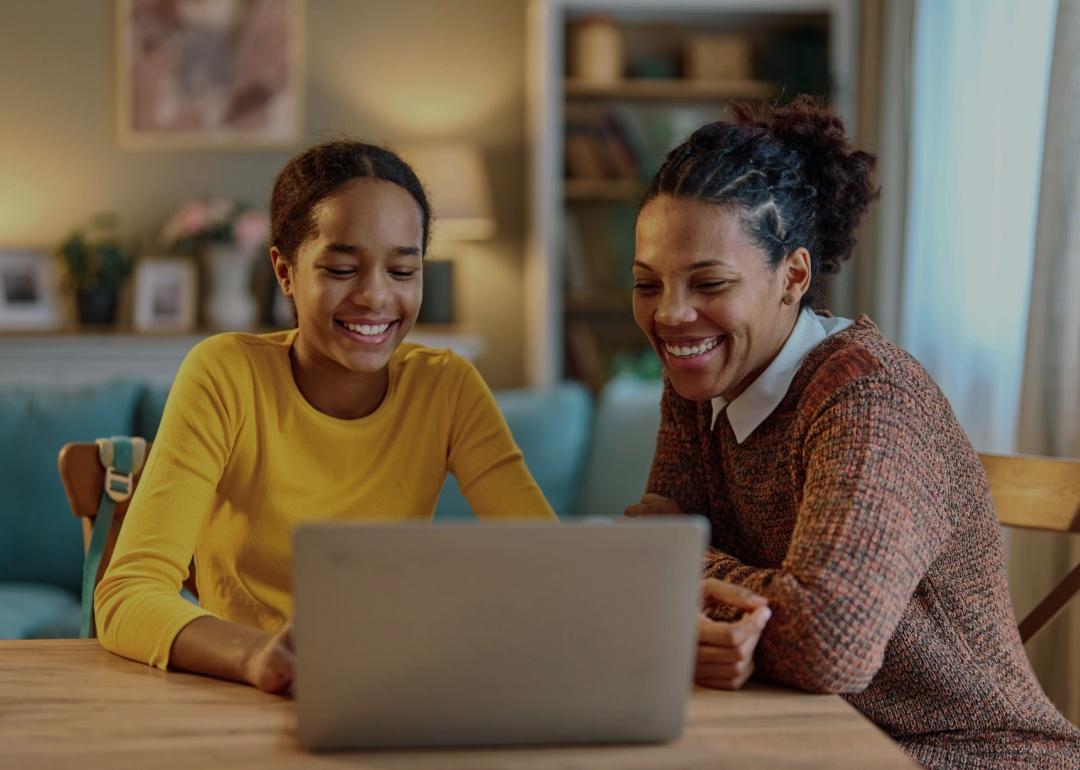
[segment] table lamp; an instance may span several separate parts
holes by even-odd
[[[455,320],[452,256],[462,253],[460,243],[488,239],[495,233],[495,224],[490,189],[481,154],[476,146],[463,142],[441,142],[422,145],[404,146],[400,154],[411,164],[429,193],[434,216],[433,240],[430,255],[425,259],[423,301],[418,321],[425,324],[449,324]]]

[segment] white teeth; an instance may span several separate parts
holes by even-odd
[[[373,325],[363,324],[355,324],[342,321],[342,324],[349,330],[365,336],[376,336],[382,334],[390,327],[389,323]]]
[[[665,350],[670,354],[677,357],[687,357],[700,355],[713,349],[719,344],[719,337],[714,337],[699,342],[693,345],[677,345],[664,342]]]

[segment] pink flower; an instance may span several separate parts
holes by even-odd
[[[214,243],[231,246],[242,252],[248,253],[260,247],[267,239],[269,227],[267,215],[263,211],[247,208],[237,202],[224,198],[202,198],[189,201],[181,205],[168,220],[162,230],[161,237],[165,248],[196,254],[209,244]]]
[[[198,200],[194,200],[186,203],[177,210],[169,219],[163,229],[161,238],[166,245],[170,245],[181,238],[194,236],[207,225],[209,210],[205,202]]]
[[[248,252],[258,248],[267,239],[269,226],[266,215],[260,211],[254,209],[250,209],[243,212],[236,220],[233,226],[233,237],[241,251]]]
[[[225,224],[229,221],[234,211],[234,203],[228,199],[218,198],[210,201],[206,204],[207,220],[204,226],[217,226]]]

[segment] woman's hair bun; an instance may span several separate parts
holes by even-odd
[[[814,202],[818,248],[821,268],[828,273],[838,272],[841,262],[850,257],[855,241],[854,230],[880,192],[871,181],[876,162],[875,156],[854,148],[846,133],[843,121],[817,97],[800,95],[786,105],[743,103],[730,105],[737,125],[765,131],[795,151],[802,161],[804,181],[816,190]]]

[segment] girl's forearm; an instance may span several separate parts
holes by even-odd
[[[256,684],[252,670],[252,660],[256,653],[267,644],[271,637],[268,633],[235,623],[208,616],[198,618],[184,627],[174,640],[169,661],[170,668],[251,684]]]

